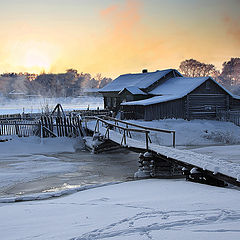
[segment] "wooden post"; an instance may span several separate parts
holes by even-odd
[[[64,128],[63,128],[65,131],[65,136],[68,136],[69,134],[69,130],[68,132],[69,129],[67,127],[67,122],[66,117],[64,117],[63,124],[64,124]]]
[[[126,145],[126,133],[124,129],[123,134],[123,135],[120,145],[124,145],[122,144]]]
[[[175,131],[171,133],[173,133],[173,146],[175,149],[176,136]]]
[[[62,117],[58,118],[60,119],[60,125],[62,133],[62,137],[64,137],[64,130],[63,121]]]
[[[15,123],[15,130],[17,137],[19,133],[19,131],[18,126],[16,120]]]
[[[146,131],[146,136],[145,134],[146,138],[146,150],[150,149],[149,148],[148,137],[149,139],[148,133],[150,132]]]
[[[97,133],[99,133],[99,119],[97,119],[96,124],[94,130],[94,134]]]
[[[107,138],[107,136],[109,140],[109,125],[106,130],[106,132],[104,137]]]
[[[56,117],[56,125],[57,135],[59,138],[60,134],[59,129],[59,123],[58,125],[59,120],[58,122],[58,117]]]

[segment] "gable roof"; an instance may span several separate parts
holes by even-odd
[[[186,95],[200,85],[210,78],[211,77],[198,77],[194,78],[184,77],[175,77],[177,78],[173,78],[169,79],[151,91],[149,94],[158,95],[170,95],[168,94],[175,95],[179,95],[182,97]]]
[[[127,87],[121,90],[118,94],[120,94],[126,90],[132,94],[135,95],[148,95],[146,93],[141,90],[137,87],[133,86],[129,86],[131,87]]]
[[[160,70],[158,70],[155,72],[139,73],[135,74],[127,74],[121,75],[113,81],[98,91],[101,92],[118,92],[127,87],[131,87],[134,86],[141,89],[144,89],[150,86],[155,82],[162,78],[166,75],[172,71],[173,71],[181,76],[181,75],[177,70],[173,69],[169,69],[165,70],[158,71]]]
[[[222,86],[216,81],[210,77],[187,78],[185,77],[176,77],[178,78],[173,78],[169,79],[156,88],[149,93],[155,95],[159,95],[161,96],[156,96],[148,99],[137,101],[126,102],[121,104],[122,105],[142,105],[140,106],[150,105],[173,100],[179,99],[187,95],[206,81],[210,79],[231,96],[234,98],[238,98]]]

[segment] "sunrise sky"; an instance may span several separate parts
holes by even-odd
[[[223,62],[228,60],[232,57],[240,57],[240,0],[114,0],[10,0],[6,1],[0,0],[0,72],[21,72],[25,71],[38,73],[44,70],[48,72],[63,72],[68,68],[74,68],[81,72],[88,72],[92,74],[101,73],[105,76],[115,77],[123,73],[138,72],[145,68],[151,71],[167,68],[178,68],[180,62],[186,59],[193,58],[206,63],[213,63],[220,69]]]

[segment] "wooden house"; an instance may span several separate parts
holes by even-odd
[[[122,75],[112,82],[112,87],[117,85],[119,88],[116,88],[115,96],[117,96],[116,105],[110,105],[113,107],[120,108],[123,118],[128,119],[140,119],[149,120],[169,118],[198,119],[215,119],[217,110],[240,110],[240,97],[234,95],[210,77],[188,78],[181,75],[177,70],[170,69],[151,73],[133,74],[134,77],[130,74]],[[108,106],[110,95],[105,95],[105,106]],[[157,72],[162,74],[158,79],[153,77]],[[131,78],[134,79],[134,85],[131,87]],[[136,79],[144,79],[143,82],[139,81],[138,83]],[[111,89],[110,83],[108,87],[107,89]],[[121,78],[125,80],[121,82]],[[118,90],[121,86],[122,90]],[[119,83],[125,83],[122,85]]]
[[[121,75],[113,81],[98,91],[103,95],[104,99],[104,107],[115,111],[119,111],[121,102],[126,102],[139,100],[149,98],[148,92],[152,90],[160,84],[161,82],[173,77],[182,76],[177,70],[170,69],[159,71],[153,72],[148,72],[145,70],[143,70],[143,73],[131,74],[127,74]]]

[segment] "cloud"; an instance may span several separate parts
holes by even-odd
[[[116,4],[112,5],[105,9],[101,11],[101,15],[110,25],[110,29],[112,32],[113,36],[117,37],[121,36],[122,37],[131,34],[140,24],[141,14],[141,10],[142,6],[141,1],[137,0],[128,0],[123,4]]]
[[[227,28],[228,33],[234,38],[236,42],[240,45],[240,23],[239,19],[238,21],[234,19],[229,16],[225,16],[223,19],[224,22]]]
[[[90,68],[93,69],[99,69],[99,71],[112,71],[113,69],[117,69],[121,71],[121,67],[125,69],[124,71],[132,71],[136,70],[139,71],[143,68],[149,67],[154,63],[167,54],[167,50],[164,46],[165,41],[165,37],[161,36],[144,24],[143,17],[144,11],[142,1],[138,0],[126,0],[118,4],[114,4],[105,9],[100,12],[100,15],[104,22],[106,27],[105,31],[102,34],[102,38],[95,44],[97,45],[96,50],[93,54],[94,56]],[[159,25],[158,30],[161,29]]]

